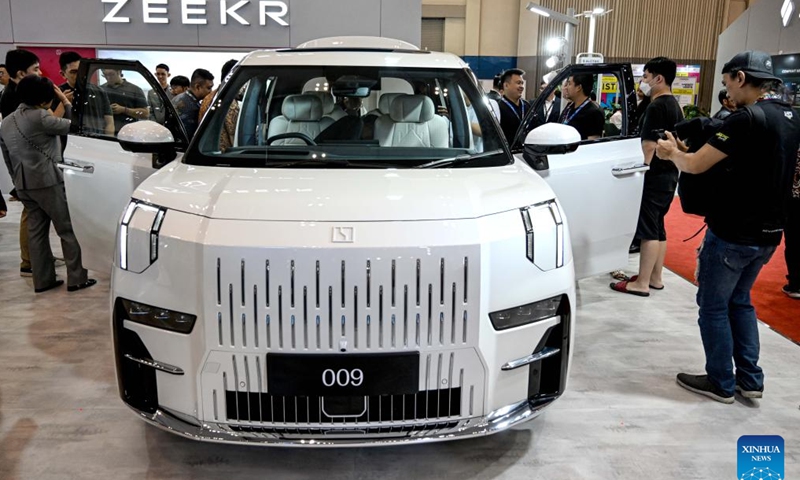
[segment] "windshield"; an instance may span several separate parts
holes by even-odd
[[[370,168],[456,167],[461,166],[475,167],[504,165],[511,161],[495,120],[487,105],[487,101],[468,70],[334,66],[301,66],[281,67],[260,66],[239,68],[215,101],[198,133],[200,137],[183,161],[190,164],[237,167]]]

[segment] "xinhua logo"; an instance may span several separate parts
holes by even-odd
[[[784,480],[784,439],[779,436],[741,436],[738,441],[737,447],[738,451],[738,480]]]

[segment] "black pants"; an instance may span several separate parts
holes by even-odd
[[[796,290],[800,289],[800,199],[793,198],[790,203],[789,218],[785,230],[785,256],[788,272],[787,278],[791,289]]]

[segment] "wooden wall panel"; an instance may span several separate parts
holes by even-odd
[[[653,57],[662,55],[674,58],[685,58],[701,60],[715,59],[718,35],[724,30],[726,0],[670,0],[661,2],[650,0],[540,0],[542,5],[564,13],[571,6],[579,12],[600,6],[613,11],[597,20],[597,32],[595,38],[595,51],[601,52],[607,57]],[[545,45],[546,40],[554,36],[562,36],[564,32],[564,23],[542,17],[540,22],[539,45]],[[576,31],[575,53],[586,51],[588,43],[589,20],[584,18]]]

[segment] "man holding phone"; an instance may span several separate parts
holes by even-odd
[[[86,90],[87,94],[86,105],[84,109],[82,125],[85,132],[114,136],[114,118],[107,95],[98,87],[89,83]],[[78,74],[81,57],[76,51],[66,51],[59,56],[60,72],[66,82],[58,86],[69,101],[72,102]],[[60,102],[57,98],[50,109],[54,111]],[[62,138],[62,152],[66,145],[65,138]]]

